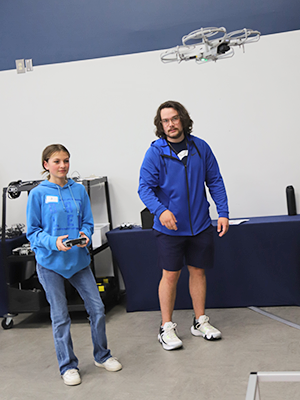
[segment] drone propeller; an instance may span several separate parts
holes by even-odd
[[[241,45],[246,43],[255,42],[259,40],[260,36],[260,32],[253,30],[244,28],[243,30],[234,31],[227,34],[227,37],[230,41],[230,45],[232,46]]]
[[[187,45],[187,42],[193,40],[197,40],[202,39],[201,44],[206,43],[211,44],[211,42],[208,38],[221,34],[221,37],[217,40],[220,40],[221,43],[224,38],[225,38],[226,34],[226,29],[223,27],[218,28],[214,27],[209,27],[211,28],[202,28],[194,31],[185,36],[183,36],[182,41],[183,45]]]
[[[198,52],[196,49],[196,46],[177,46],[177,47],[167,50],[163,53],[161,54],[161,58],[162,62],[167,63],[176,61],[179,63],[184,60],[185,61],[192,59],[196,59]]]

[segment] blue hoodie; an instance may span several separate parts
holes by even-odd
[[[89,198],[84,186],[69,179],[67,183],[62,187],[46,180],[42,182],[35,188],[30,191],[27,206],[27,237],[35,254],[36,259],[39,264],[46,268],[54,271],[66,278],[69,278],[90,264],[90,257],[88,249],[75,246],[66,252],[57,250],[56,241],[59,236],[69,235],[68,239],[74,239],[80,237],[79,231],[83,231],[90,240],[93,233],[94,223]]]
[[[207,201],[205,185],[207,186],[216,205],[219,217],[229,217],[226,191],[215,156],[207,143],[203,140],[192,135],[187,135],[187,144],[188,153],[186,166],[170,147],[165,139],[161,138],[153,142],[146,153],[141,167],[138,193],[142,201],[154,216],[154,229],[168,235],[181,236],[187,236],[196,235],[207,228],[211,223],[209,212],[209,202]],[[167,209],[173,213],[177,220],[177,231],[168,229],[160,223],[159,216]]]

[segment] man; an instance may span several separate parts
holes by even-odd
[[[216,205],[219,216],[217,228],[220,238],[227,232],[229,226],[227,196],[222,177],[216,160],[208,144],[201,139],[192,135],[193,122],[184,106],[174,101],[167,101],[158,108],[154,122],[159,139],[153,142],[147,152],[142,164],[140,173],[139,194],[141,199],[154,216],[153,228],[157,239],[159,265],[162,269],[162,276],[159,286],[159,297],[162,320],[158,339],[166,351],[182,347],[182,342],[177,335],[176,324],[171,321],[176,297],[176,287],[183,265],[187,265],[190,274],[189,289],[195,315],[191,333],[196,336],[201,336],[207,339],[221,339],[221,332],[208,323],[209,319],[205,314],[206,282],[205,269],[213,267],[213,230],[209,213],[209,204],[206,197],[206,184]]]

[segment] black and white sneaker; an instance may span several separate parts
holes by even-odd
[[[165,326],[160,327],[160,331],[158,335],[158,339],[159,341],[162,345],[165,350],[171,350],[176,349],[182,347],[182,341],[178,338],[176,328],[177,324],[172,322],[167,322],[163,325]]]
[[[208,340],[222,339],[221,338],[221,333],[220,331],[209,324],[209,317],[205,315],[201,316],[200,316],[198,320],[194,317],[193,325],[191,328],[191,333],[195,336],[201,336]]]

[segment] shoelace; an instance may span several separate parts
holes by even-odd
[[[172,325],[165,329],[164,330],[164,334],[168,335],[171,338],[177,337],[177,336],[175,332],[175,327],[176,329],[177,325],[178,324],[174,323]]]
[[[197,320],[196,327],[199,328],[200,326],[205,327],[211,324],[208,323],[209,319],[209,317],[205,316],[205,317],[200,324],[199,320],[198,322]]]

